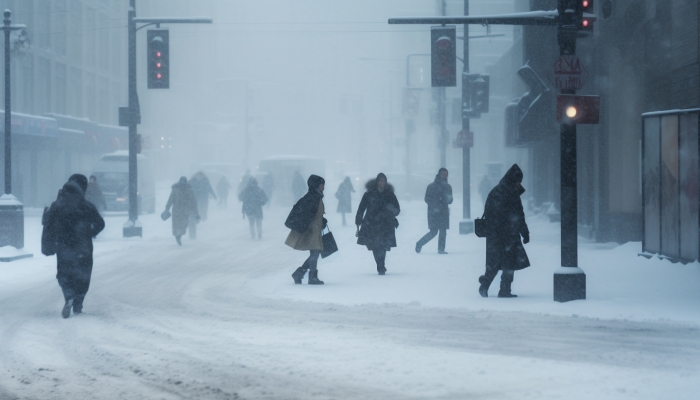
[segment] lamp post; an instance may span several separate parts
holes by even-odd
[[[10,35],[12,31],[25,29],[26,25],[11,25],[11,10],[4,10],[3,27],[5,42],[5,83],[4,148],[5,166],[4,195],[0,197],[0,247],[10,245],[18,249],[24,248],[24,220],[23,205],[16,197],[11,194],[12,190],[11,135],[11,107],[10,42]],[[28,253],[6,257],[0,254],[0,261],[12,261],[21,258],[31,257],[33,255]]]

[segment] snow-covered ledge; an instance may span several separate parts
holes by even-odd
[[[555,274],[584,274],[584,272],[581,268],[577,267],[560,267],[562,266],[555,268],[554,273]]]
[[[3,194],[0,198],[0,206],[21,206],[22,204],[16,197],[11,194]]]

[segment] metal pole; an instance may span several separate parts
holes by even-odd
[[[11,194],[11,186],[12,168],[11,159],[11,93],[10,70],[10,35],[11,31],[10,27],[11,21],[11,14],[10,10],[5,10],[4,13],[5,58],[5,127],[4,125],[5,133],[5,194]]]
[[[129,220],[134,224],[138,218],[137,153],[137,124],[138,106],[136,72],[136,23],[133,19],[136,17],[135,0],[130,0],[130,5],[128,27],[128,98],[130,114],[129,129]]]
[[[464,146],[462,155],[463,169],[463,219],[467,220],[471,219],[471,207],[470,154],[470,147]],[[464,28],[463,53],[463,64],[462,85],[469,85],[469,81],[467,77],[470,72],[469,43],[469,25],[465,23]],[[470,92],[463,90],[462,105],[462,109],[470,109],[470,97],[464,94]],[[462,118],[462,129],[465,133],[470,131],[470,119],[463,115]],[[465,16],[469,15],[469,0],[464,0],[464,12]]]
[[[446,148],[448,140],[447,141],[446,118],[446,87],[439,87],[438,103],[439,133],[440,159],[440,167],[446,167]],[[441,15],[446,16],[446,0],[441,0]]]

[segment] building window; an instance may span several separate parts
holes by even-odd
[[[55,0],[54,25],[53,30],[50,29],[50,18],[46,19],[46,32],[52,32],[53,42],[54,42],[53,46],[56,53],[61,56],[66,56],[67,28],[68,8],[67,10],[66,0]],[[48,0],[40,0],[43,2],[47,3],[44,9],[49,9]],[[47,44],[49,40],[47,36]]]
[[[19,110],[21,112],[31,114],[33,111],[33,94],[34,82],[33,75],[34,71],[33,64],[33,56],[28,54],[22,64],[22,101]]]
[[[76,117],[82,117],[83,115],[82,97],[83,97],[82,73],[80,69],[71,66],[69,74],[67,93],[68,103],[68,110],[70,114]]]
[[[96,10],[88,8],[86,12],[85,25],[85,29],[83,36],[85,39],[85,51],[84,56],[85,64],[90,67],[95,67],[96,43],[96,38],[98,33],[96,23]]]
[[[99,80],[98,94],[99,100],[99,122],[107,125],[110,121],[109,116],[110,106],[110,102],[111,98],[109,95],[109,79],[102,77]]]
[[[110,34],[109,36],[110,28],[106,14],[99,13],[99,23],[98,27],[99,39],[98,49],[99,53],[99,59],[98,63],[99,67],[102,71],[109,71],[109,47],[110,45],[109,40]]]
[[[83,42],[82,44],[83,32],[82,3],[77,0],[71,0],[69,14],[69,24],[71,32],[69,37],[70,49],[70,58],[75,62],[80,63],[82,60],[82,56]]]
[[[53,111],[59,114],[65,115],[67,113],[66,106],[66,66],[60,63],[56,63],[54,71],[54,80],[55,84],[54,97],[54,104]]]
[[[97,121],[96,109],[97,111],[96,98],[95,75],[91,73],[85,73],[85,96],[87,111],[87,117],[93,121]]]
[[[40,115],[50,112],[51,92],[51,79],[50,62],[47,58],[39,57],[37,59],[37,87],[38,91],[35,100],[35,111]]]

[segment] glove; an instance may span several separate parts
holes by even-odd
[[[530,239],[530,238],[529,234],[523,236],[523,243],[525,244],[529,243]]]
[[[322,224],[322,229],[325,229],[327,226],[327,222],[328,222],[326,218],[323,218],[322,221],[323,221]]]

